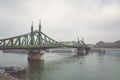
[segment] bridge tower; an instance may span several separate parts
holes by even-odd
[[[45,53],[42,53],[40,48],[36,49],[32,48],[34,44],[34,40],[33,31],[33,23],[32,21],[31,30],[31,46],[29,50],[28,56],[28,60],[44,60],[44,56],[43,58],[44,54]],[[39,28],[38,37],[39,35],[38,39],[39,43],[38,41],[39,48],[40,47],[42,43],[41,42],[41,21],[39,21]]]
[[[39,20],[39,34],[38,32],[39,40],[39,47],[42,43],[41,38],[41,20]]]
[[[77,47],[77,55],[83,56],[87,53],[86,52],[85,48],[83,48]],[[79,36],[78,38],[78,43],[79,45],[81,41],[79,40]],[[82,44],[84,41],[82,37],[82,39]]]

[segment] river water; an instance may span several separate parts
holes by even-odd
[[[12,66],[25,67],[27,70],[27,72],[19,77],[23,79],[21,80],[120,80],[120,53],[91,53],[86,56],[82,57],[80,56],[76,56],[76,54],[72,53],[67,54],[59,53],[45,53],[44,56],[44,61],[39,61],[33,62],[35,61],[28,62],[27,59],[27,54],[23,54],[9,53],[4,53],[0,52],[0,65],[3,66]]]

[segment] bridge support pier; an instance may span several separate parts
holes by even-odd
[[[43,52],[42,54],[40,50],[30,50],[28,54],[28,60],[31,60],[42,61],[44,60],[44,56],[43,58],[44,54]]]
[[[85,48],[86,54],[88,54],[90,50],[89,46],[88,48]]]
[[[77,48],[77,55],[84,56],[86,54],[86,50],[83,48]]]

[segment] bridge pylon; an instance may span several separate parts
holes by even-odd
[[[86,52],[85,48],[77,48],[77,55],[83,56],[87,53]]]
[[[40,60],[38,61],[42,60],[40,61],[44,60],[44,53],[42,53],[40,49],[35,49],[37,50],[31,49],[30,48],[28,55],[28,60],[37,60],[35,61]]]
[[[45,53],[41,53],[41,48],[34,49],[30,48],[32,49],[29,49],[28,58],[28,60],[44,60],[44,56],[43,58],[44,54]],[[41,20],[39,20],[39,24],[38,35],[38,44],[40,48],[41,45]],[[34,37],[33,32],[34,32],[33,27],[33,23],[32,21],[31,30],[31,47],[33,47],[34,43],[33,45],[34,41]]]

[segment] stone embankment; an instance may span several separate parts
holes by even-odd
[[[21,80],[19,79],[18,79],[14,77],[13,77],[10,75],[6,73],[0,73],[0,80]]]

